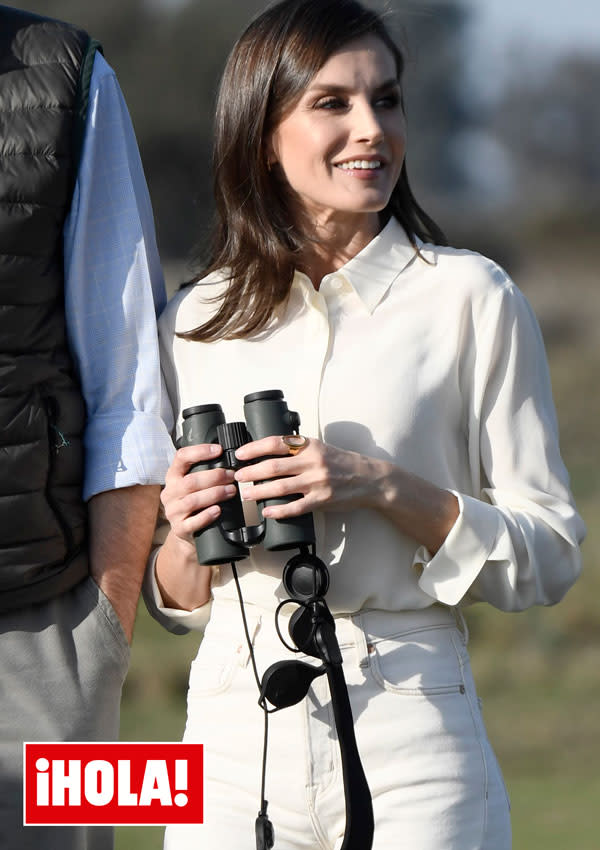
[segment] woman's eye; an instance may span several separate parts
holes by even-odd
[[[325,98],[319,101],[316,105],[317,108],[322,109],[327,109],[331,110],[345,108],[345,103],[341,99],[333,97]]]
[[[400,99],[397,94],[392,94],[382,97],[377,101],[377,105],[382,107],[386,109],[393,109],[399,105]]]

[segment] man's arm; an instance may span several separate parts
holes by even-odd
[[[92,575],[111,602],[130,640],[140,587],[157,516],[159,491],[174,451],[170,435],[172,413],[161,383],[156,318],[165,302],[164,284],[156,245],[151,204],[129,114],[113,71],[100,55],[96,53],[90,88],[89,108],[83,150],[71,209],[64,233],[66,319],[69,339],[87,409],[83,495],[89,506],[89,550]]]
[[[141,486],[137,485],[99,493],[89,500],[89,524],[91,573],[94,579],[111,602],[120,621],[129,642],[131,642],[138,598],[158,512],[160,486],[154,485]]]
[[[174,451],[169,432],[173,415],[161,385],[156,317],[165,303],[164,285],[155,238],[152,210],[131,120],[116,78],[102,56],[96,54],[90,90],[90,103],[81,162],[71,210],[65,228],[65,303],[68,335],[87,408],[87,423],[84,438],[85,457],[84,500],[104,491],[136,485],[162,484]]]

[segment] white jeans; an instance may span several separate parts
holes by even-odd
[[[437,606],[422,611],[397,613],[366,611],[336,619],[336,633],[341,647],[359,751],[372,796],[375,822],[373,850],[390,850],[402,845],[415,850],[507,850],[511,846],[509,806],[500,771],[486,734],[472,678],[464,634],[452,611]],[[217,850],[255,850],[254,823],[259,808],[263,731],[263,718],[237,603],[216,602],[203,640],[191,670],[185,739],[205,744],[205,816],[203,825],[167,827],[165,842],[167,850],[197,850],[200,846]],[[269,815],[275,830],[275,850],[338,850],[346,828],[341,762],[325,676],[314,681],[308,696],[299,704],[270,715],[266,786]],[[260,675],[272,661],[292,657],[276,636],[273,614],[247,604],[246,609]],[[283,635],[287,638],[287,624],[284,617]]]

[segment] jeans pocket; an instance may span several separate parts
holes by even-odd
[[[457,629],[453,626],[439,626],[415,630],[411,632],[383,638],[372,637],[368,638],[369,666],[372,676],[379,685],[387,691],[408,695],[429,695],[465,692],[460,661],[452,635]]]

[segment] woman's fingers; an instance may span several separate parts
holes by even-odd
[[[236,471],[234,479],[240,482],[259,481],[296,475],[305,467],[299,463],[297,458],[286,457],[284,458],[273,458],[248,465]]]
[[[207,468],[192,472],[188,471],[196,464],[206,462],[218,458],[221,452],[221,446],[209,444],[202,444],[180,448],[177,452],[166,477],[166,483],[161,495],[164,512],[176,536],[190,540],[194,532],[201,530],[213,522],[221,512],[219,503],[232,498],[237,491],[232,470],[221,468]]]
[[[217,504],[230,498],[236,493],[236,486],[233,484],[221,484],[221,485],[195,491],[188,494],[179,500],[179,509],[181,513],[188,516],[192,514]]]
[[[338,455],[346,453],[327,445],[316,439],[312,439],[297,455],[282,454],[252,463],[236,472],[235,477],[238,482],[254,482],[242,489],[242,499],[260,501],[301,496],[279,506],[271,506],[263,511],[264,515],[278,519],[296,516],[326,505],[341,495],[334,484],[333,468],[339,461]],[[248,454],[254,456],[269,451],[288,452],[280,437],[270,437],[248,444]]]
[[[273,505],[264,508],[263,515],[268,518],[277,520],[293,518],[313,511],[324,506],[317,502],[310,496],[294,499],[281,505]]]
[[[285,443],[280,435],[273,435],[245,444],[236,450],[236,457],[240,460],[245,461],[249,461],[263,457],[272,455],[291,456],[290,446]]]
[[[178,536],[189,540],[193,537],[194,533],[203,530],[214,522],[219,516],[221,512],[221,508],[217,503],[207,508],[187,517],[181,519],[178,523],[172,524],[173,531]]]
[[[328,445],[315,438],[311,439],[295,454],[289,454],[290,449],[278,434],[246,444],[236,451],[237,458],[247,464],[235,472],[220,468],[189,471],[197,463],[205,463],[219,456],[221,449],[210,445],[190,446],[179,450],[170,470],[162,498],[166,514],[175,532],[179,535],[187,537],[214,521],[217,513],[205,513],[236,493],[234,482],[244,483],[241,496],[247,500],[264,501],[274,499],[285,499],[285,504],[265,508],[264,515],[279,519],[296,516],[317,509],[334,509],[344,506],[361,504],[365,497],[365,481],[364,458],[357,454]]]
[[[236,480],[242,482],[263,480],[297,475],[311,467],[323,465],[324,455],[324,444],[315,439],[311,439],[303,449],[294,455],[290,454],[289,449],[280,436],[274,436],[246,444],[236,451],[236,456],[249,464],[236,472],[235,476]],[[251,462],[256,459],[255,463]]]
[[[241,491],[242,499],[255,501],[259,500],[283,498],[294,495],[303,494],[322,489],[315,483],[311,483],[307,476],[301,475],[272,480],[268,480],[258,484],[245,486]]]
[[[168,471],[167,476],[171,475],[177,477],[185,475],[194,464],[204,462],[209,462],[216,459],[222,452],[221,446],[217,444],[197,444],[183,447],[177,450],[174,458]]]
[[[243,447],[252,457],[266,451],[274,452],[274,456],[252,463],[236,472],[235,477],[238,482],[253,482],[252,486],[244,487],[243,498],[262,501],[300,495],[300,499],[294,499],[283,505],[270,507],[264,511],[265,515],[280,519],[294,516],[317,509],[331,510],[369,505],[373,489],[377,487],[377,474],[372,461],[356,452],[338,448],[313,438],[294,456],[282,454],[286,447],[279,437],[270,437]]]

